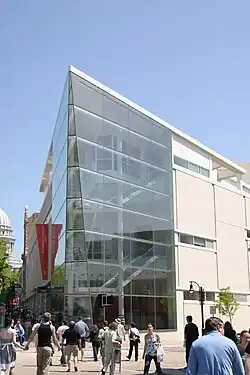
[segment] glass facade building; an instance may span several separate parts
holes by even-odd
[[[52,206],[52,224],[62,224],[51,285],[63,287],[64,293],[52,299],[52,304],[57,300],[67,316],[81,315],[92,323],[104,318],[110,320],[120,316],[127,323],[134,321],[140,329],[145,329],[149,321],[158,329],[176,329],[176,301],[173,218],[172,143],[172,135],[170,130],[111,94],[109,90],[102,89],[89,80],[70,71],[66,81],[53,137]],[[103,308],[101,305],[101,295],[113,295],[113,305]]]

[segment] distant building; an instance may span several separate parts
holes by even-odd
[[[27,241],[29,241],[31,239],[32,233],[35,228],[35,225],[37,221],[39,216],[39,212],[36,212],[34,213],[30,216],[27,218]]]
[[[22,266],[22,261],[16,258],[15,257],[14,255],[15,239],[11,225],[10,220],[7,214],[1,209],[0,210],[0,241],[2,241],[6,243],[6,248],[8,256],[8,263],[13,271],[17,272],[18,271],[19,271]]]

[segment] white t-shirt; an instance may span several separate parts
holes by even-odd
[[[67,329],[68,329],[70,328],[66,325],[64,325],[60,326],[57,330],[57,334],[59,343],[62,344],[63,340],[62,336]]]
[[[32,328],[32,332],[36,332],[35,331],[40,325],[40,323],[35,323]]]

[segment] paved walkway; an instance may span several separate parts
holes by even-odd
[[[183,349],[173,348],[165,349],[165,358],[162,367],[164,371],[164,374],[171,375],[182,375],[186,372],[182,370],[184,366],[184,354]],[[33,349],[27,352],[18,350],[17,357],[17,362],[16,375],[36,375],[36,355]],[[127,375],[139,375],[143,373],[143,368],[142,351],[140,353],[138,362],[126,360],[127,350],[122,350],[122,374]],[[78,367],[80,374],[100,374],[101,366],[101,360],[94,363],[91,350],[86,350],[84,362],[79,362]],[[53,358],[53,365],[50,371],[50,375],[58,375],[66,372],[66,368],[59,365],[60,354],[58,351]],[[153,362],[151,368],[151,372],[153,375],[155,368]],[[119,374],[117,370],[115,374]]]

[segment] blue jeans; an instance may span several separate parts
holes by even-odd
[[[65,345],[61,345],[61,360],[60,358],[61,365],[65,365],[66,363],[65,347]]]

